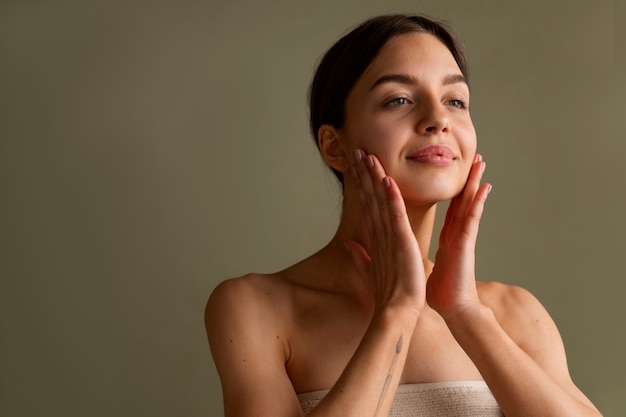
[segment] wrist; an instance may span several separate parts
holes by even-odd
[[[495,320],[495,316],[490,308],[481,303],[475,303],[453,310],[442,312],[440,314],[453,334],[473,328],[480,328],[490,321]]]
[[[396,303],[388,305],[382,306],[375,308],[372,319],[372,323],[377,323],[385,327],[397,327],[399,326],[404,328],[413,330],[420,316],[422,309],[417,307],[413,304],[407,303]]]

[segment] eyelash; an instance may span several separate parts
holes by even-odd
[[[408,104],[410,102],[408,98],[401,96],[400,97],[396,97],[390,100],[385,103],[385,107],[397,107]],[[468,108],[468,106],[466,102],[462,100],[458,99],[450,99],[447,103],[453,107],[458,108],[456,109],[464,110]]]
[[[462,100],[458,99],[453,99],[448,101],[449,104],[459,109],[467,109],[467,103]]]
[[[385,104],[386,108],[388,106],[395,107],[403,105],[408,104],[409,100],[408,98],[400,96],[401,97],[396,97],[386,102]],[[401,103],[398,102],[401,100],[405,101]]]

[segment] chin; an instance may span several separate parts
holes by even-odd
[[[405,197],[404,200],[406,206],[431,206],[440,203],[449,201],[458,194],[448,195],[439,194],[435,195],[432,195],[425,195]]]
[[[409,184],[398,184],[404,199],[407,204],[416,205],[433,204],[450,200],[459,194],[462,190],[465,183],[460,184],[457,182],[431,180],[433,181],[420,181]]]

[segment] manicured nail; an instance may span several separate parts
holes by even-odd
[[[373,156],[369,155],[366,158],[366,164],[369,169],[372,169],[374,166]]]
[[[390,188],[391,184],[391,183],[388,177],[384,177],[383,179],[383,183],[385,187],[386,188]]]
[[[481,162],[481,173],[485,173],[484,172],[486,168],[486,162]]]
[[[492,189],[492,185],[490,184],[488,184],[487,190],[487,194],[488,194],[490,193]]]
[[[360,151],[361,150],[356,149],[354,152],[354,156],[357,163],[362,161],[362,155]]]

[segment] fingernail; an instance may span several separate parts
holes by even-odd
[[[388,177],[384,177],[383,179],[383,183],[386,188],[390,188],[391,184],[389,179]]]
[[[354,165],[351,165],[350,168],[351,175],[356,179],[358,178],[358,174]]]
[[[481,165],[481,173],[484,173],[486,166],[486,162],[482,162]]]
[[[362,158],[362,154],[361,154],[360,150],[356,149],[354,152],[354,155],[356,162],[361,162]]]
[[[375,166],[374,165],[373,157],[370,155],[366,157],[366,164],[369,169],[371,169]]]
[[[492,189],[492,185],[490,184],[488,184],[487,193],[488,194],[490,193]]]

